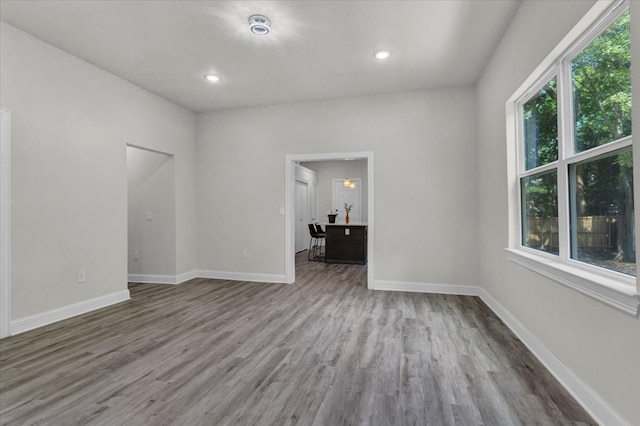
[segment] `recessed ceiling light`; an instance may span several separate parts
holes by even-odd
[[[253,34],[261,36],[270,34],[270,25],[271,23],[268,17],[261,15],[253,15],[249,18],[250,30]]]
[[[221,80],[221,79],[219,76],[211,74],[207,74],[206,76],[205,74],[205,79],[210,82],[217,82]]]
[[[376,52],[375,52],[374,56],[378,59],[386,59],[390,57],[391,56],[391,52],[387,50],[381,50]]]

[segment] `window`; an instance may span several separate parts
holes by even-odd
[[[512,200],[518,207],[519,240],[512,244],[512,253],[520,253],[509,258],[539,271],[541,265],[553,265],[553,271],[545,266],[548,275],[588,293],[599,293],[598,287],[622,285],[631,311],[638,311],[638,301],[635,286],[636,268],[631,117],[631,65],[630,16],[626,2],[618,2],[593,21],[590,31],[578,37],[541,72],[533,83],[519,91],[520,95],[514,95],[511,110],[515,116],[514,136],[517,156],[516,169],[518,198]],[[575,285],[573,274],[588,278],[598,285]]]

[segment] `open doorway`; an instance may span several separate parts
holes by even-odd
[[[128,273],[130,282],[175,283],[176,269],[175,184],[174,157],[170,154],[127,145],[128,192]]]
[[[295,184],[296,178],[296,165],[301,164],[310,164],[314,162],[338,162],[359,160],[366,165],[365,172],[367,185],[362,188],[363,195],[362,208],[366,213],[368,230],[367,247],[368,256],[367,267],[367,288],[373,288],[374,240],[373,190],[374,186],[373,177],[373,152],[349,152],[347,153],[335,153],[287,155],[286,160],[285,199],[285,281],[292,284],[295,280],[295,241],[296,229],[295,210],[296,188]],[[319,223],[325,221],[327,215],[333,208],[323,207],[321,197],[319,197],[317,211]],[[331,182],[326,188],[331,193],[333,184]],[[318,192],[322,192],[321,185],[318,185]],[[334,176],[330,178],[332,182]]]

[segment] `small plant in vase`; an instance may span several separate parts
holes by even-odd
[[[353,206],[353,204],[349,204],[345,203],[344,205],[345,213],[346,211],[345,222],[347,224],[349,224],[349,214]]]

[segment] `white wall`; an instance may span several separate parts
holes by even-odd
[[[550,2],[523,2],[509,28],[478,83],[477,90],[478,127],[478,159],[477,192],[481,195],[476,213],[480,218],[479,236],[480,272],[483,287],[509,311],[569,368],[631,424],[640,424],[640,370],[639,366],[640,342],[640,320],[632,317],[506,260],[507,234],[507,171],[505,102],[587,11],[594,2],[569,0]],[[640,4],[634,4],[632,14],[635,32],[640,18]],[[638,134],[639,108],[634,110],[634,133]],[[636,72],[633,83],[636,90],[640,84],[640,73]],[[637,43],[632,43],[636,61],[639,56]]]
[[[168,155],[132,147],[127,147],[128,189],[128,274],[157,275],[176,276],[175,188],[174,157]]]
[[[524,2],[475,89],[471,87],[394,94],[329,101],[229,110],[195,115],[2,23],[0,42],[0,105],[12,113],[12,319],[20,318],[126,289],[127,257],[126,142],[170,153],[175,155],[176,274],[198,269],[284,275],[284,217],[278,214],[284,203],[285,154],[374,151],[375,155],[376,279],[422,283],[477,284],[479,271],[482,286],[568,366],[632,424],[640,424],[638,397],[640,338],[640,321],[507,261],[507,198],[504,102],[594,2],[573,1]],[[632,2],[634,40],[638,32],[639,2]],[[634,73],[634,104],[639,105],[640,73]],[[87,284],[76,284],[76,271],[81,268],[87,271]],[[637,110],[634,114],[634,134],[640,134]],[[639,60],[640,43],[633,43],[635,61]],[[249,260],[241,261],[241,250],[248,250]]]
[[[375,278],[381,280],[453,284],[476,284],[476,245],[475,136],[476,121],[474,88],[464,88],[414,92],[317,102],[229,110],[198,114],[197,127],[199,189],[198,193],[199,263],[201,269],[284,275],[284,217],[279,215],[279,208],[285,204],[285,154],[374,151],[375,157],[375,260]],[[249,251],[249,261],[240,260],[243,248]],[[407,185],[397,186],[398,179],[404,180]]]
[[[319,222],[325,222],[329,221],[327,215],[332,211],[333,183],[333,179],[343,179],[347,177],[351,179],[360,178],[362,184],[360,189],[361,199],[361,216],[360,221],[367,222],[368,212],[368,193],[367,170],[367,160],[341,160],[339,161],[322,161],[306,162],[300,163],[318,173],[319,203]],[[344,217],[344,210],[340,208],[339,214]]]
[[[177,272],[196,269],[194,114],[143,90],[2,22],[0,42],[0,106],[10,111],[12,119],[12,283],[12,319],[18,319],[107,295],[127,289],[127,183],[126,142],[175,154],[176,196]],[[78,269],[86,270],[86,284],[77,284]]]

